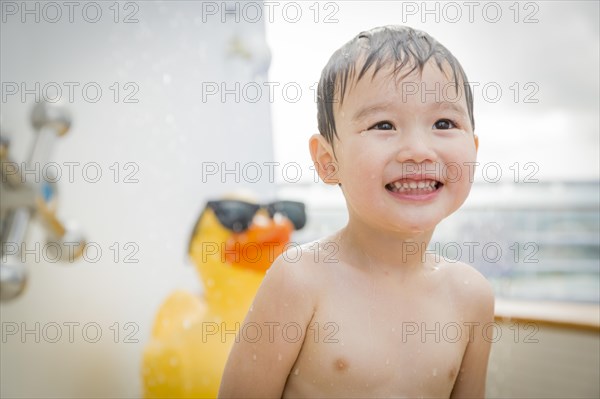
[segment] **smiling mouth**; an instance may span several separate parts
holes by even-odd
[[[386,184],[385,188],[389,191],[399,193],[410,195],[419,195],[428,194],[436,191],[440,189],[443,185],[442,183],[436,180],[426,179],[421,180],[405,179],[401,179],[394,182]]]

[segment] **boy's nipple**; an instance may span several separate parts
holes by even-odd
[[[340,357],[335,360],[334,365],[335,369],[339,371],[344,371],[348,369],[348,362],[344,358]]]

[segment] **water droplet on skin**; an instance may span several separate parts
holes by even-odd
[[[297,375],[295,376],[299,375],[299,368],[296,368],[294,371],[294,375]]]
[[[256,354],[253,354],[253,358],[252,356],[254,362],[255,360],[256,362],[257,357]]]
[[[433,368],[432,373],[432,374],[434,377],[437,376],[437,368]]]

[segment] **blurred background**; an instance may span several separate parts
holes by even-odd
[[[32,125],[33,105],[45,98],[68,109],[72,123],[66,133],[52,142],[44,156],[56,165],[31,170],[28,180],[40,180],[59,171],[50,189],[53,212],[72,234],[84,236],[93,249],[74,262],[52,262],[43,253],[48,227],[36,217],[26,224],[26,249],[41,248],[17,255],[27,273],[27,286],[18,296],[0,302],[2,328],[0,383],[1,397],[138,397],[142,394],[140,361],[158,307],[173,289],[183,289],[200,294],[203,288],[186,255],[190,233],[206,201],[240,189],[252,191],[260,200],[289,199],[304,201],[308,214],[308,225],[292,238],[297,242],[308,242],[343,226],[347,217],[341,192],[316,180],[306,140],[317,131],[315,93],[320,73],[332,52],[361,31],[386,24],[405,24],[426,31],[449,48],[460,61],[474,87],[476,131],[480,139],[476,177],[471,195],[462,209],[440,224],[430,248],[445,257],[470,262],[490,279],[497,293],[498,322],[506,326],[492,353],[488,383],[489,397],[598,397],[600,301],[599,2],[391,2],[387,1],[283,2],[23,2],[1,1],[0,58],[2,140],[11,158],[3,159],[3,212],[9,207],[8,163],[25,166],[45,128]],[[43,328],[55,322],[62,326],[62,339],[49,339]],[[102,335],[89,341],[80,329],[89,324]],[[12,259],[4,255],[14,248],[3,248],[3,266]],[[536,343],[522,338],[534,330]],[[67,336],[69,323],[75,327],[72,339]]]

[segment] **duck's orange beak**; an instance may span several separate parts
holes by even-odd
[[[246,231],[239,233],[233,233],[226,243],[225,252],[225,259],[234,266],[257,271],[263,274],[269,268],[277,256],[281,254],[285,246],[290,240],[291,234],[294,229],[293,225],[288,219],[283,217],[273,219],[266,217],[261,219],[261,223],[253,222]]]

